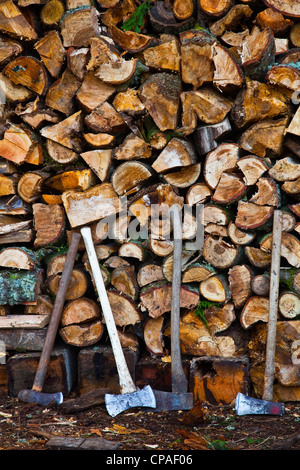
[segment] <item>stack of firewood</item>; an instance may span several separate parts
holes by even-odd
[[[269,306],[269,273],[271,258],[273,212],[280,207],[284,216],[281,252],[281,279],[278,318],[284,325],[280,339],[285,354],[276,359],[284,385],[300,386],[300,381],[291,363],[294,342],[299,338],[300,292],[300,107],[300,5],[298,0],[163,0],[142,1],[134,0],[0,0],[0,245],[1,312],[3,316],[14,314],[16,305],[28,314],[50,314],[59,283],[71,234],[85,224],[91,225],[95,246],[122,344],[135,350],[138,346],[156,357],[169,354],[172,265],[172,229],[166,216],[173,203],[191,211],[184,211],[181,302],[181,344],[183,355],[229,357],[249,354],[253,364],[253,383],[260,383],[258,370],[263,361],[261,326],[267,325]],[[106,340],[105,327],[83,243],[76,260],[59,331],[66,344],[84,347]],[[150,223],[151,207],[156,204],[164,206],[161,217]],[[193,243],[201,227],[204,231],[201,246]]]

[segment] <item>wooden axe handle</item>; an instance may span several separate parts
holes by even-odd
[[[187,380],[182,365],[180,346],[180,302],[181,280],[182,239],[182,221],[181,214],[177,206],[175,204],[171,209],[171,215],[173,223],[174,244],[173,259],[172,295],[171,318],[171,363],[172,385],[172,392],[187,393]]]
[[[113,315],[106,290],[93,242],[90,228],[89,226],[81,228],[81,232],[85,245],[90,265],[95,283],[102,309],[114,356],[119,377],[120,386],[122,394],[135,392],[137,389],[130,374],[123,351],[118,334]]]
[[[74,232],[72,236],[63,269],[55,301],[47,331],[46,338],[40,358],[34,381],[32,388],[33,391],[41,392],[42,390],[49,363],[61,316],[64,305],[66,293],[69,285],[74,265],[80,239],[80,233]]]
[[[279,280],[280,276],[281,241],[282,235],[282,214],[280,210],[275,210],[274,214],[273,223],[272,248],[272,256],[271,265],[270,282],[269,305],[269,313],[267,329],[266,363],[265,366],[264,382],[263,399],[271,401],[273,397],[274,367],[275,359],[276,336],[278,309]]]

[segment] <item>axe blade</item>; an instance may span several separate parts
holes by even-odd
[[[24,389],[25,390],[20,390],[18,394],[18,399],[24,402],[41,405],[42,406],[47,406],[55,403],[60,405],[63,401],[63,395],[61,392],[53,393],[46,393],[32,390],[28,390]]]
[[[105,394],[105,402],[108,413],[113,417],[128,409],[138,407],[145,407],[156,408],[156,401],[154,393],[151,387],[148,385],[143,388],[143,389],[134,391],[136,392],[115,395],[113,394]]]
[[[246,415],[253,414],[251,415],[264,414],[277,415],[282,416],[284,413],[284,406],[283,404],[265,400],[252,398],[245,395],[241,393],[238,393],[236,398],[235,407],[237,415]]]
[[[154,411],[160,412],[161,411],[171,411],[190,410],[194,407],[193,398],[193,393],[189,392],[185,393],[181,392],[172,392],[160,391],[154,390],[156,401],[156,407]]]

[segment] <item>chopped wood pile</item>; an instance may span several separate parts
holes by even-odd
[[[183,243],[181,301],[181,350],[187,356],[237,357],[249,356],[251,381],[256,393],[261,395],[268,314],[273,212],[280,207],[283,214],[278,332],[275,375],[283,398],[300,400],[300,378],[292,359],[300,332],[300,154],[300,3],[296,0],[217,0],[96,0],[1,0],[0,9],[0,318],[15,326],[27,328],[28,314],[49,318],[58,287],[71,234],[85,224],[91,225],[96,249],[122,345],[158,358],[170,355],[170,324],[173,241],[168,216],[173,203],[183,208]],[[108,341],[85,249],[82,242],[75,264],[58,335],[66,344],[82,348]],[[163,207],[159,219],[151,220],[151,207],[158,204]],[[194,243],[200,231],[204,235],[200,246]],[[44,328],[45,321],[36,324]]]

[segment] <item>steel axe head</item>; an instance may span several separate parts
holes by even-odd
[[[105,394],[105,402],[108,413],[113,417],[128,409],[138,407],[145,407],[156,408],[156,399],[153,391],[151,387],[148,385],[142,389],[134,392],[116,395],[112,394]]]
[[[24,402],[30,403],[33,404],[38,404],[43,406],[47,406],[51,404],[61,404],[63,401],[63,395],[61,392],[53,393],[46,393],[32,390],[28,390],[24,389],[25,390],[20,390],[18,394],[18,399]]]
[[[237,415],[246,415],[253,414],[251,415],[261,414],[280,415],[281,417],[284,413],[284,405],[280,403],[249,397],[241,393],[238,393],[236,399],[235,404],[235,408]]]

